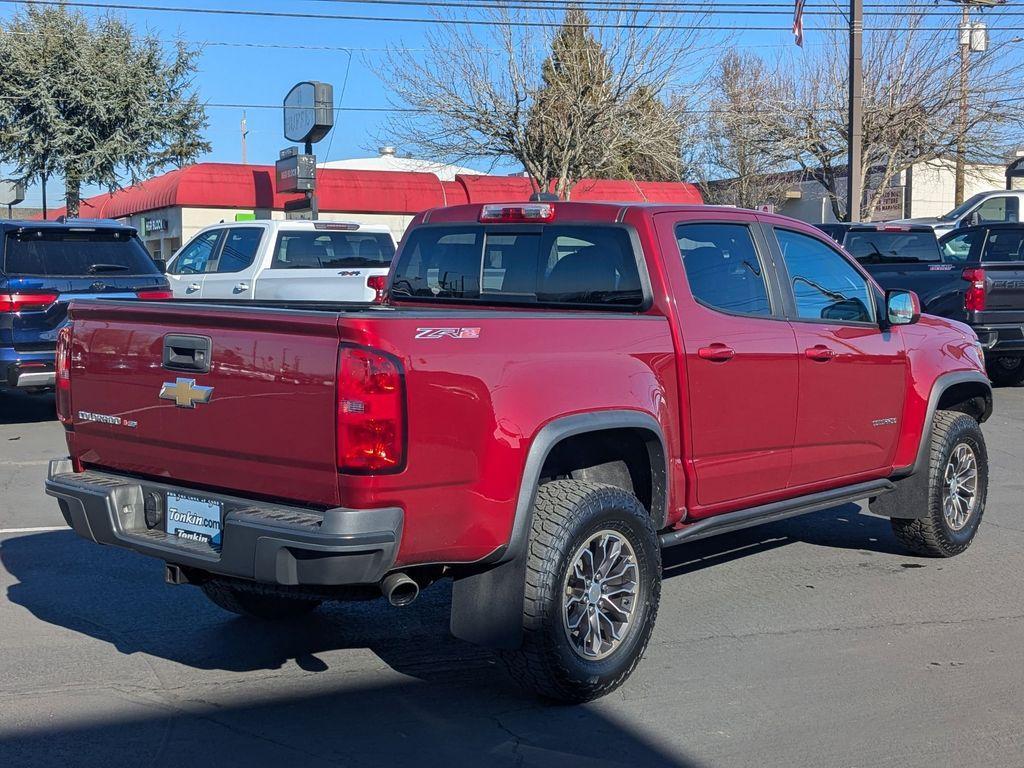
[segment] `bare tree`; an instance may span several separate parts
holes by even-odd
[[[670,92],[684,65],[697,51],[695,30],[679,29],[681,17],[696,22],[701,16],[619,9],[588,15],[572,7],[564,13],[515,10],[517,4],[498,3],[480,11],[490,24],[471,27],[441,22],[427,33],[426,52],[420,57],[398,48],[389,51],[381,75],[393,94],[396,107],[408,109],[386,123],[389,140],[397,140],[423,154],[455,162],[476,159],[490,160],[493,165],[510,158],[521,163],[537,190],[548,190],[552,183],[557,194],[566,198],[578,180],[638,172],[663,177],[679,171],[681,101]]]
[[[800,177],[800,172],[791,172],[794,156],[775,138],[779,76],[759,55],[739,52],[734,49],[726,52],[717,63],[705,86],[711,98],[698,137],[698,159],[699,177],[708,202],[754,208],[764,204],[781,204],[787,192]]]
[[[956,29],[938,32],[922,26],[923,14],[882,22],[887,28],[867,33],[864,69],[864,138],[862,167],[851,171],[860,174],[866,194],[861,202],[861,217],[871,218],[886,192],[901,173],[915,164],[951,157],[956,150],[959,101],[959,63],[955,55],[957,39]],[[780,80],[774,125],[766,125],[766,136],[788,150],[803,171],[823,183],[836,218],[847,219],[847,203],[840,189],[841,179],[846,177],[847,125],[847,44],[845,38],[834,33],[818,54],[808,54],[808,60],[784,62],[779,71],[791,73]],[[1006,100],[1015,78],[1000,61],[999,50],[995,47],[976,58],[973,65],[972,107],[967,126],[967,149],[969,161],[989,161],[1005,153],[1012,131],[1020,125],[1013,105]]]

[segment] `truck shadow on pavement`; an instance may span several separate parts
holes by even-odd
[[[159,564],[135,554],[84,542],[69,531],[0,539],[0,554],[9,601],[44,622],[111,644],[124,658],[116,667],[124,672],[115,679],[90,676],[49,700],[57,720],[41,715],[16,733],[0,726],[0,763],[6,767],[65,763],[77,766],[160,765],[267,765],[300,760],[303,765],[542,766],[574,765],[697,768],[689,758],[667,754],[623,719],[609,715],[618,703],[572,707],[549,706],[517,689],[491,653],[451,638],[447,626],[450,587],[444,582],[428,589],[410,608],[390,609],[380,601],[331,605],[298,622],[278,626],[230,615],[209,604],[197,588],[165,586]],[[83,657],[69,651],[68,635],[41,630],[31,642],[44,658],[63,658],[68,668],[56,671],[59,680],[78,679],[77,667],[93,660],[114,669],[102,648],[90,647]],[[88,711],[98,694],[109,697],[103,718]]]
[[[450,585],[436,584],[410,607],[396,611],[377,601],[331,605],[300,621],[279,626],[229,615],[209,603],[197,588],[165,586],[158,563],[127,551],[96,546],[64,531],[0,539],[0,562],[15,581],[6,576],[8,600],[44,622],[104,641],[135,661],[124,663],[124,679],[103,681],[122,690],[123,713],[104,720],[43,727],[0,738],[0,752],[14,756],[5,765],[35,765],[66,754],[74,765],[205,764],[264,764],[272,760],[301,758],[305,764],[442,765],[569,765],[584,760],[593,766],[632,765],[694,768],[691,759],[667,754],[608,713],[618,705],[612,696],[604,704],[551,708],[516,689],[493,654],[452,638],[447,631]],[[798,542],[879,553],[900,553],[885,520],[863,515],[854,504],[672,549],[664,554],[665,577],[679,576]],[[38,643],[58,646],[44,655],[66,654],[67,637],[43,632]],[[167,661],[212,674],[212,678],[181,670]],[[124,752],[125,733],[131,733],[132,750]]]
[[[56,420],[55,401],[53,394],[33,394],[0,388],[0,425],[31,424]]]
[[[663,552],[663,577],[668,579],[797,543],[802,543],[836,549],[848,549],[883,554],[908,556],[895,539],[888,519],[861,513],[857,504],[848,504],[820,512],[751,528],[726,535],[718,536],[669,549]]]

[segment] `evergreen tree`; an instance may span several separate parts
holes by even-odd
[[[587,12],[571,6],[566,12],[563,24],[552,40],[551,53],[542,66],[542,84],[531,107],[527,130],[534,154],[545,158],[549,177],[556,180],[556,193],[563,198],[568,196],[570,183],[585,177],[678,181],[680,172],[680,129],[676,118],[649,85],[635,83],[618,76],[603,47],[593,34]]]
[[[139,36],[118,18],[104,17],[91,24],[82,13],[70,13],[65,6],[27,6],[0,33],[0,158],[18,166],[18,174],[28,181],[37,180],[44,186],[54,175],[65,180],[68,217],[77,216],[82,185],[95,183],[113,190],[126,178],[132,183],[165,167],[186,165],[211,148],[201,135],[207,124],[204,107],[192,89],[198,52],[179,43],[169,55],[153,36]]]

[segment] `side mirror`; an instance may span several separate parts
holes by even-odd
[[[886,313],[889,326],[911,325],[918,322],[921,315],[921,305],[918,295],[912,291],[896,290],[886,291]]]
[[[166,274],[167,266],[167,262],[162,259],[158,259],[154,258],[153,260],[156,267],[162,274]]]
[[[967,218],[968,223],[967,226],[980,226],[983,222],[981,212],[976,210],[970,214]]]

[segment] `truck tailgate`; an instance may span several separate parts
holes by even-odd
[[[987,261],[983,265],[987,279],[985,322],[1024,322],[1024,262],[1008,262],[1004,263]]]
[[[338,505],[335,430],[336,371],[338,356],[338,315],[328,311],[293,311],[160,303],[145,304],[113,301],[72,303],[69,314],[74,323],[71,362],[73,429],[68,435],[73,457],[86,466],[172,480],[182,484],[326,506]],[[172,370],[164,365],[164,348],[168,334],[209,338],[211,367],[208,373]],[[188,406],[190,384],[182,384],[182,400],[164,399],[180,379],[213,389],[209,401]]]

